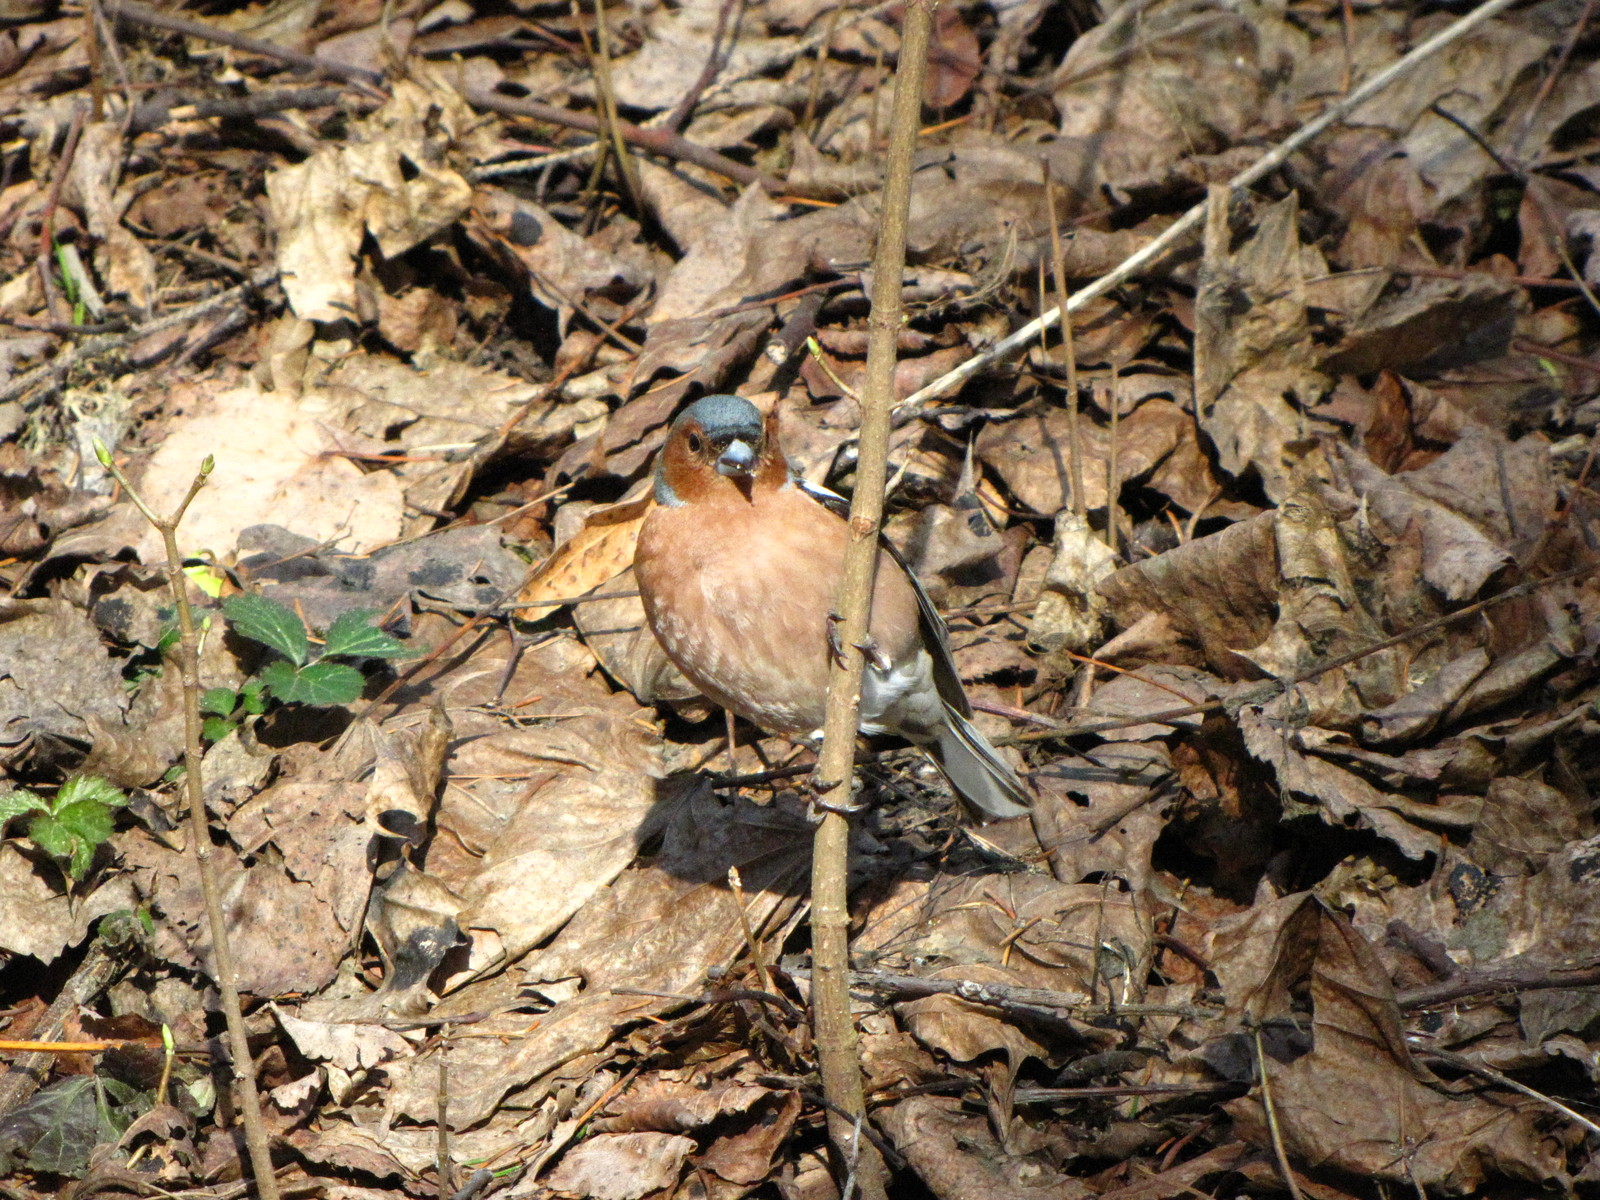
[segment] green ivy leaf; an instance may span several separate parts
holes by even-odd
[[[28,1170],[66,1176],[80,1176],[87,1168],[90,1155],[97,1145],[116,1141],[134,1119],[149,1108],[149,1099],[117,1080],[92,1076],[68,1076],[43,1088],[19,1106],[0,1125],[0,1141]]]
[[[28,830],[28,836],[40,849],[57,859],[70,860],[78,848],[78,841],[73,831],[50,814],[41,814],[31,821]]]
[[[235,632],[271,648],[298,666],[304,665],[309,659],[309,643],[305,626],[296,614],[285,606],[263,596],[248,593],[226,599],[222,607]]]
[[[0,795],[0,826],[18,816],[37,810],[48,810],[48,803],[35,794],[25,789],[17,789]]]
[[[285,693],[293,688],[299,668],[289,662],[280,660],[269,664],[260,672],[257,678],[261,686],[263,698],[269,693],[280,699],[286,699]]]
[[[323,661],[318,661],[293,672],[292,678],[284,683],[269,680],[274,695],[285,702],[296,702],[319,706],[342,705],[351,703],[360,697],[365,683],[364,676],[355,668],[342,664]]]
[[[102,777],[81,774],[66,781],[58,792],[51,806],[52,812],[59,817],[63,817],[63,811],[68,808],[76,808],[85,804],[106,808],[117,807],[127,803],[127,795]],[[106,836],[110,836],[108,823]]]
[[[239,694],[246,712],[253,715],[260,715],[266,711],[269,699],[267,692],[266,684],[260,679],[252,679],[244,684],[239,690]]]
[[[238,693],[231,689],[223,687],[209,689],[204,692],[199,702],[200,711],[214,714],[224,717],[231,715],[238,703]]]
[[[67,872],[73,880],[80,880],[89,871],[97,847],[110,838],[113,830],[113,810],[127,802],[126,794],[99,776],[85,775],[69,779],[47,805],[41,802],[32,803],[32,809],[43,809],[28,823],[28,836],[42,851],[67,864]]]
[[[371,618],[376,615],[376,610],[351,610],[340,615],[326,632],[322,657],[393,658],[408,655],[407,646],[370,623]]]
[[[202,735],[205,740],[214,743],[222,740],[237,727],[235,722],[220,716],[212,716],[204,719],[202,723]]]

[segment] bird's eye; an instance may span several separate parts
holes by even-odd
[[[691,432],[688,436],[688,446],[692,453],[699,454],[703,448],[703,441],[699,435]]]

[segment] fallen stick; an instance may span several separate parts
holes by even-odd
[[[1285,162],[1294,153],[1420,63],[1512,5],[1516,0],[1489,0],[1384,69],[1308,123],[1227,182],[1228,187],[1238,189],[1256,183]],[[899,427],[914,419],[936,399],[951,394],[968,379],[992,365],[1024,351],[1042,332],[1058,324],[1063,310],[1059,306],[1034,319],[987,350],[961,364],[900,402],[895,409],[895,424]],[[1148,268],[1202,225],[1208,203],[1201,201],[1155,239],[1127,257],[1118,267],[1068,297],[1065,307],[1070,315]]]
[[[618,120],[614,130],[626,143],[668,159],[691,163],[721,175],[743,186],[758,184],[772,195],[822,196],[820,189],[796,187],[685,138],[666,127],[644,127]],[[562,108],[535,100],[501,95],[483,88],[466,88],[462,95],[473,107],[507,116],[519,116],[600,136],[607,130],[607,123],[595,114]]]
[[[143,26],[181,34],[280,61],[295,70],[331,76],[352,83],[375,85],[382,83],[382,75],[363,68],[298,52],[266,40],[217,28],[206,23],[151,9],[133,0],[113,0],[107,10],[107,16]]]

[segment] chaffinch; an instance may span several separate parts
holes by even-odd
[[[832,642],[831,620],[848,537],[846,520],[825,504],[842,505],[841,498],[804,482],[791,471],[779,443],[776,412],[765,418],[746,399],[712,394],[693,403],[675,419],[655,469],[654,504],[637,539],[635,570],[648,623],[669,658],[709,699],[772,733],[815,738],[823,725]],[[970,720],[972,711],[952,661],[944,626],[922,588],[885,540],[875,584],[859,721],[862,734],[897,734],[927,749],[961,797],[990,817],[1025,814],[1029,793]]]

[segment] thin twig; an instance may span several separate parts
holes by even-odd
[[[74,108],[61,155],[55,169],[40,220],[39,242],[36,259],[42,289],[52,320],[61,321],[61,315],[57,310],[58,294],[53,280],[54,218],[63,186],[70,172],[85,121],[86,113],[81,104]]]
[[[1283,164],[1290,156],[1432,55],[1513,5],[1518,0],[1488,0],[1380,72],[1306,124],[1228,182],[1230,188],[1245,188],[1259,181]],[[1058,307],[1015,331],[982,354],[975,356],[919,390],[895,407],[896,425],[913,420],[936,399],[953,393],[970,377],[1021,352],[1037,338],[1040,330],[1057,325],[1063,309]],[[1201,225],[1207,205],[1203,200],[1156,238],[1125,259],[1117,268],[1070,296],[1065,307],[1070,314],[1143,272],[1190,236]]]
[[[830,1108],[826,1124],[839,1165],[847,1163],[864,1200],[880,1200],[885,1195],[884,1164],[874,1147],[860,1140],[858,1120],[866,1110],[848,989],[848,811],[862,682],[883,511],[913,163],[933,14],[931,0],[909,0],[905,7],[874,260],[856,484],[849,515],[849,539],[835,604],[843,653],[831,664],[819,776],[831,783],[814,841],[812,883],[813,1021],[824,1094],[842,1113]]]
[[[970,980],[937,979],[875,971],[856,971],[850,973],[850,986],[895,999],[915,999],[946,994],[970,1003],[1003,1009],[1029,1008],[1069,1013],[1080,1018],[1174,1016],[1196,1019],[1219,1019],[1223,1014],[1221,1009],[1197,1005],[1097,1003],[1083,993]],[[801,968],[793,968],[788,973],[798,979],[807,979],[811,973]]]
[[[1283,1180],[1293,1200],[1304,1200],[1290,1165],[1284,1146],[1267,1073],[1266,1062],[1259,1028],[1252,1029],[1262,1103],[1266,1119],[1275,1160]]]
[[[791,185],[689,140],[668,129],[643,127],[619,119],[610,127],[622,141],[665,158],[691,163],[721,175],[743,186],[756,183],[773,195],[834,195],[833,190],[805,188]],[[593,114],[564,109],[535,100],[505,96],[482,88],[466,88],[462,95],[474,107],[508,116],[518,116],[598,135],[606,133],[606,122]]]
[[[1049,220],[1053,278],[1062,332],[1062,350],[1066,372],[1066,396],[1069,463],[1068,467],[1073,512],[1086,521],[1087,506],[1083,478],[1083,446],[1081,434],[1076,352],[1070,312],[1064,253],[1057,210],[1057,193],[1049,162],[1042,163]]]
[[[635,212],[642,215],[642,194],[634,161],[625,151],[620,130],[620,116],[612,83],[610,35],[602,0],[592,0],[595,22],[595,44],[591,49],[585,36],[585,46],[589,51],[603,119],[603,131],[615,153],[617,171],[622,188]]]
[[[731,13],[740,0],[722,0],[706,61],[699,76],[670,112],[664,123],[667,128],[680,132],[688,122],[701,97],[721,70],[731,50],[733,38],[724,43]]]
[[[163,517],[151,510],[103,445],[96,443],[96,456],[162,538],[167,556],[166,570],[169,587],[177,608],[180,637],[174,652],[182,678],[185,738],[184,749],[184,784],[189,802],[191,833],[212,946],[212,973],[222,1000],[238,1109],[243,1119],[247,1149],[260,1200],[279,1200],[279,1186],[273,1169],[237,983],[228,926],[222,910],[222,898],[212,861],[212,840],[203,790],[198,628],[190,605],[176,531],[187,509],[206,482],[215,462],[208,455],[187,492],[170,516]]]
[[[1502,993],[1516,994],[1524,991],[1555,988],[1589,988],[1600,986],[1600,966],[1566,969],[1553,969],[1544,964],[1493,967],[1473,972],[1464,972],[1443,980],[1398,992],[1395,1001],[1403,1009],[1411,1010],[1456,1002],[1470,997]]]
[[[448,1055],[449,1043],[447,1039],[439,1046],[438,1057],[436,1108],[437,1136],[436,1141],[436,1162],[438,1195],[443,1196],[453,1193],[455,1189],[453,1163],[450,1147],[448,1113],[449,1081]]]
[[[149,335],[177,325],[197,320],[266,286],[276,279],[278,272],[275,264],[257,272],[247,281],[194,304],[117,333],[98,336],[68,347],[50,361],[12,379],[0,388],[0,402],[24,395],[53,376],[60,376],[79,363],[113,351]]]
[[[1564,70],[1577,43],[1583,35],[1594,12],[1596,0],[1586,0],[1583,11],[1572,27],[1551,69],[1531,102],[1520,124],[1517,135],[1513,142],[1513,153],[1520,153],[1521,144],[1530,130],[1539,110],[1550,95]]]
[[[279,61],[296,70],[329,76],[353,83],[376,85],[382,82],[382,75],[363,68],[294,51],[262,39],[217,28],[206,23],[154,10],[132,0],[110,0],[108,16],[130,21],[135,24],[177,33]]]
[[[1465,1056],[1427,1045],[1425,1039],[1409,1035],[1406,1040],[1413,1052],[1424,1058],[1430,1058],[1489,1080],[1539,1102],[1596,1134],[1600,1134],[1600,1125],[1557,1100],[1521,1083],[1490,1067],[1480,1064]]]
[[[1238,705],[1264,703],[1282,692],[1338,668],[1435,631],[1453,622],[1504,602],[1531,594],[1543,588],[1592,574],[1596,567],[1586,566],[1541,579],[1531,580],[1473,604],[1419,624],[1383,640],[1314,665],[1289,678],[1264,681],[1245,694],[1211,700],[1159,712],[1081,724],[1064,725],[1057,729],[1016,735],[999,741],[997,745],[1011,745],[1056,738],[1098,733],[1145,724],[1169,724],[1177,720]]]
[[[741,875],[736,866],[729,866],[728,881],[740,928],[763,991],[767,993],[775,993],[775,989],[762,946],[758,940],[750,922]]]

